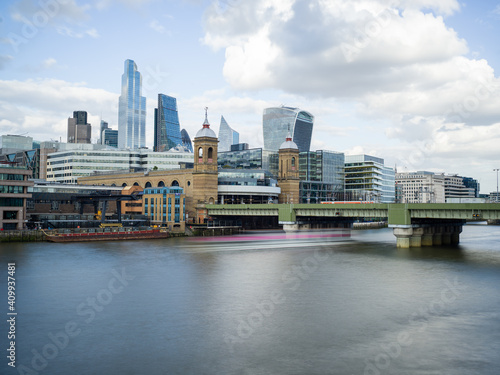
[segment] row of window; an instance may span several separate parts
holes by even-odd
[[[24,186],[12,186],[0,185],[0,193],[8,193],[23,194],[24,192]]]
[[[12,174],[0,173],[0,180],[6,180],[19,181],[23,181],[25,176],[21,174]]]

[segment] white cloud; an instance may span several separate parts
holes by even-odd
[[[100,36],[95,28],[93,28],[81,31],[76,31],[72,28],[65,26],[60,26],[56,28],[56,29],[59,34],[62,35],[74,38],[82,38],[86,36],[89,36],[93,38],[97,38]]]
[[[163,34],[167,32],[167,29],[156,19],[155,19],[150,22],[149,27],[155,31],[159,33]]]
[[[447,17],[461,10],[457,0],[434,1],[430,0],[284,0],[278,1],[256,0],[251,2],[233,1],[226,7],[217,6],[216,1],[206,10],[204,43],[216,50],[225,49],[224,77],[234,90],[260,92],[267,89],[279,90],[295,97],[294,105],[310,111],[316,116],[313,147],[371,153],[415,169],[452,168],[454,172],[474,175],[478,170],[476,160],[484,160],[486,170],[498,159],[500,100],[500,81],[486,60],[466,57],[470,52],[466,41],[447,25]],[[322,112],[320,107],[333,104],[338,110],[336,114]],[[434,146],[430,152],[426,145]]]
[[[42,64],[42,66],[44,69],[48,69],[56,65],[57,63],[56,59],[52,58],[47,58],[49,59],[44,60]]]
[[[20,134],[27,132],[35,139],[42,141],[54,139],[66,141],[67,118],[72,116],[74,110],[83,110],[88,112],[90,118],[96,121],[97,117],[102,113],[103,119],[108,121],[112,125],[116,125],[117,117],[118,95],[101,89],[88,88],[84,83],[73,83],[51,79],[36,79],[38,80],[15,81],[0,80],[0,110],[2,117],[0,124],[1,133]],[[99,124],[92,121],[94,135],[96,135]]]

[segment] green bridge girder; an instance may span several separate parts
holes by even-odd
[[[387,218],[389,226],[412,226],[412,219],[445,220],[500,220],[500,203],[461,203],[397,204],[368,203],[364,204],[265,204],[207,205],[209,215],[218,216],[277,216],[280,224],[297,222],[297,217],[340,217],[363,218]]]

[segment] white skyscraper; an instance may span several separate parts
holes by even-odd
[[[239,143],[239,133],[234,130],[230,127],[222,115],[219,129],[219,133],[218,137],[219,141],[219,146],[218,148],[219,152],[231,151],[231,145]]]

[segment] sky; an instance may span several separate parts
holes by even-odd
[[[492,170],[500,167],[500,48],[496,36],[500,35],[500,3],[495,1],[415,0],[14,0],[0,1],[0,134],[28,135],[39,141],[56,140],[66,141],[67,119],[76,110],[87,111],[93,130],[93,142],[97,141],[100,119],[117,129],[118,100],[125,59],[134,59],[143,77],[143,96],[147,96],[146,143],[152,149],[154,116],[158,92],[176,97],[181,125],[193,137],[204,121],[204,107],[208,107],[208,117],[214,131],[218,132],[221,115],[250,147],[262,147],[262,115],[264,108],[283,105],[300,108],[315,115],[311,148],[382,157],[399,171],[425,170],[473,177],[479,180],[483,194],[497,189],[497,174]]]

